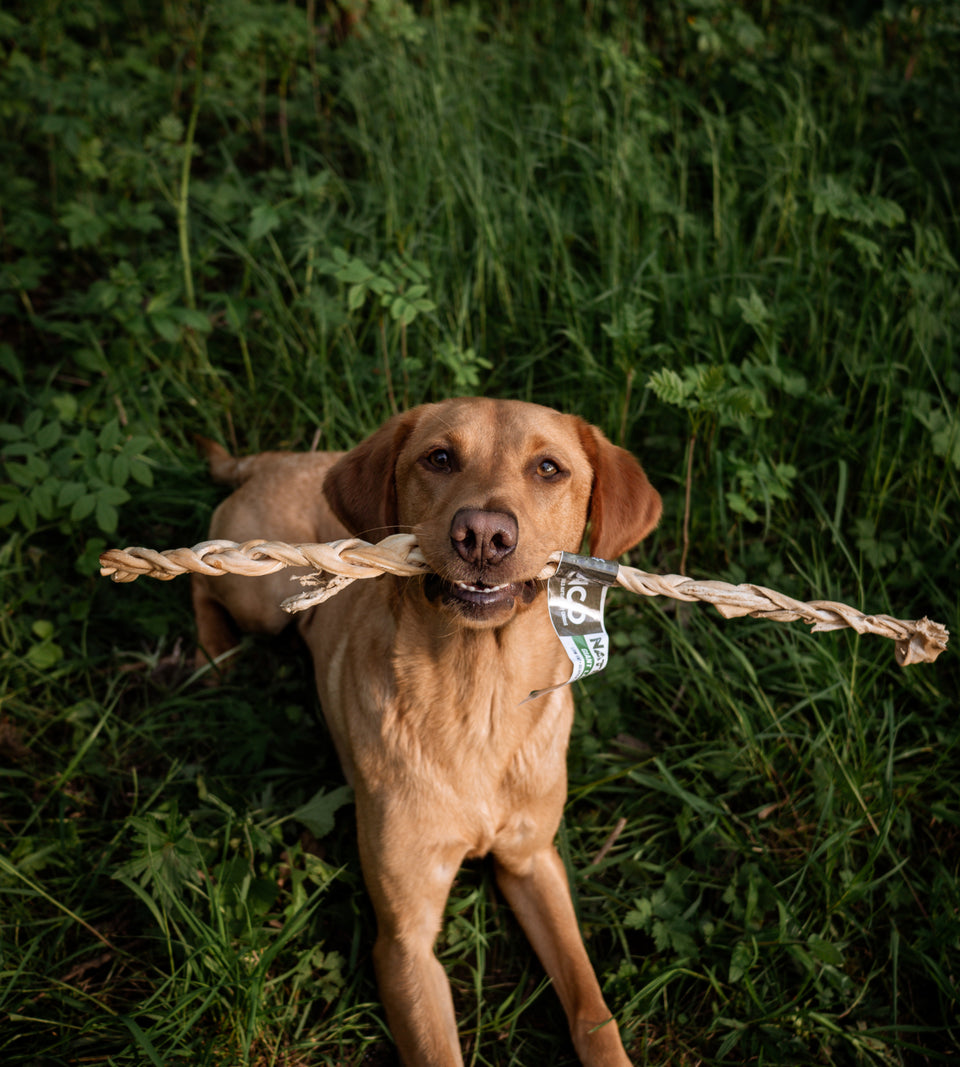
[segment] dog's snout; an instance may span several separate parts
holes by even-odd
[[[515,549],[518,541],[518,525],[515,517],[504,512],[475,509],[462,509],[454,516],[450,529],[450,537],[455,550],[464,561],[476,566],[496,565]]]

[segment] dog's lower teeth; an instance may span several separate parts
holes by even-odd
[[[505,584],[493,587],[480,587],[461,582],[456,582],[457,587],[469,592],[482,593],[497,593],[508,586]]]

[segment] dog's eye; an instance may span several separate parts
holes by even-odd
[[[450,453],[447,449],[438,448],[429,453],[426,458],[428,464],[434,469],[441,472],[450,472],[452,469],[453,461]]]
[[[548,479],[553,478],[560,473],[560,468],[555,462],[549,459],[543,459],[539,464],[537,468],[537,473],[541,478]]]

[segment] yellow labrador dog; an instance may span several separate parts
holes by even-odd
[[[449,983],[433,949],[452,882],[463,859],[493,854],[497,881],[552,979],[567,1016],[577,1054],[586,1067],[611,1067],[630,1063],[579,934],[565,872],[554,843],[566,795],[566,754],[575,706],[569,686],[524,702],[529,693],[566,680],[571,667],[549,621],[545,590],[535,578],[555,549],[578,552],[586,534],[591,555],[615,559],[643,538],[658,522],[662,503],[636,460],[581,419],[530,403],[491,399],[454,399],[401,413],[348,453],[267,453],[236,459],[211,441],[205,444],[214,478],[238,487],[213,515],[210,538],[323,542],[354,535],[374,542],[392,532],[414,532],[433,573],[425,579],[364,579],[298,618],[297,625],[312,654],[320,700],[347,779],[355,790],[360,855],[378,926],[374,957],[380,992],[400,1055],[408,1066],[462,1064]],[[193,576],[193,592],[200,647],[212,659],[236,644],[238,630],[278,633],[290,619],[277,605],[291,593],[289,573],[263,578]]]

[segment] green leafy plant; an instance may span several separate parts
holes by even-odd
[[[403,382],[402,403],[406,406],[409,402],[409,377],[412,370],[419,369],[419,364],[411,364],[408,355],[407,329],[420,315],[435,311],[436,305],[427,296],[430,273],[427,264],[417,260],[405,260],[395,254],[389,256],[374,269],[357,257],[351,257],[343,248],[334,248],[329,259],[317,260],[316,269],[321,273],[329,275],[347,286],[347,307],[350,312],[359,310],[371,295],[377,299],[381,308],[387,309],[398,339],[399,359]],[[391,369],[391,346],[388,342],[386,325],[382,314],[379,318],[379,330],[382,348],[383,369],[392,408],[399,411],[393,385]]]
[[[697,440],[703,435],[712,440],[719,426],[748,420],[769,418],[771,414],[763,389],[752,383],[741,369],[728,365],[697,365],[684,368],[682,374],[668,368],[662,368],[649,376],[647,384],[661,402],[678,407],[687,412],[690,430],[687,444],[683,528],[683,549],[680,562],[680,574],[686,573],[686,564],[690,543],[689,527],[693,473],[694,451]],[[737,509],[747,517],[751,517],[746,500],[742,495],[731,494],[735,502],[743,506]],[[780,473],[780,487],[786,473]],[[789,468],[781,465],[781,471],[786,472]]]
[[[118,508],[131,499],[127,484],[153,485],[153,473],[146,454],[152,443],[147,435],[125,435],[117,418],[110,419],[96,432],[85,425],[75,432],[78,414],[76,400],[70,393],[54,395],[44,407],[34,408],[20,424],[0,424],[1,456],[8,483],[0,488],[0,527],[17,522],[28,532],[34,531],[40,522],[56,523],[62,530],[93,517],[100,531],[113,534],[118,526]]]
[[[208,790],[202,779],[197,781],[201,806],[189,815],[182,814],[176,801],[128,819],[125,828],[130,837],[130,857],[113,872],[113,878],[128,888],[156,920],[167,946],[171,982],[181,987],[181,996],[213,986],[215,993],[207,1008],[231,1019],[232,1033],[224,1033],[221,1052],[249,1057],[272,1040],[263,1007],[272,998],[272,970],[283,962],[296,989],[331,1004],[344,990],[343,956],[318,944],[301,944],[306,924],[338,873],[297,844],[282,850],[280,828],[287,818],[240,812]],[[341,789],[326,797],[320,793],[290,816],[322,837],[333,830],[333,812],[349,798],[349,791]],[[152,1047],[162,1050],[178,1032],[176,1025],[149,1040]]]

